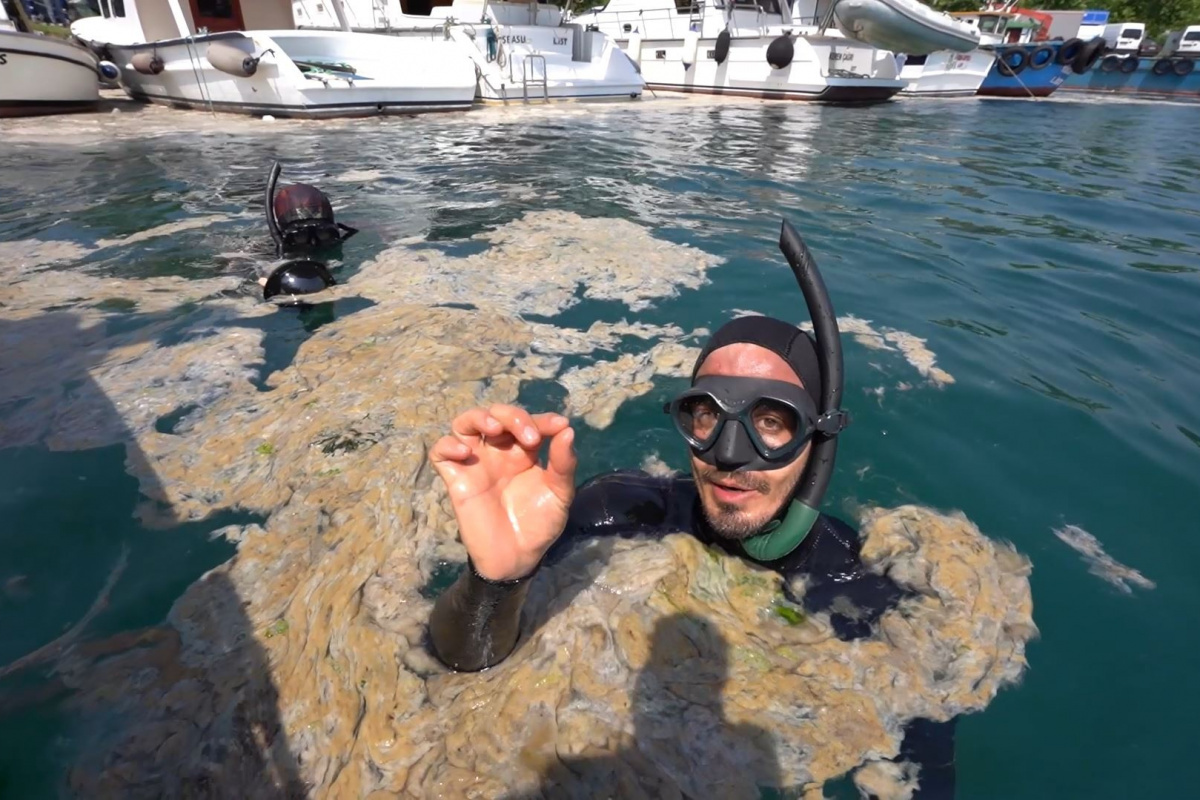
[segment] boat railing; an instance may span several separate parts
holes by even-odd
[[[642,8],[635,11],[616,10],[601,12],[600,18],[608,17],[608,21],[615,22],[621,35],[636,32],[646,34],[645,23],[660,23],[666,19],[670,39],[683,38],[684,34],[702,25],[706,10],[710,13],[724,11],[725,3],[720,1],[694,0],[690,3],[680,2],[660,7]],[[756,33],[762,33],[772,26],[777,27],[781,24],[778,13],[769,14],[774,20],[763,20],[766,14],[760,0],[728,0],[730,9],[734,11],[753,11],[756,15],[754,28]],[[735,21],[730,24],[731,32],[736,35],[740,26]],[[809,24],[814,26],[818,23],[815,18]],[[793,21],[798,25],[807,24],[798,20]]]

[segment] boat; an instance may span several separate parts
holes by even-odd
[[[1069,76],[1062,86],[1062,91],[1072,93],[1113,94],[1172,100],[1200,100],[1200,69],[1196,69],[1200,54],[1195,49],[1169,45],[1154,57],[1143,57],[1136,53],[1107,53],[1089,73]],[[1200,27],[1196,27],[1196,41],[1200,44]]]
[[[840,0],[833,6],[833,15],[838,28],[846,36],[893,52],[914,55],[925,55],[941,50],[963,53],[973,50],[979,45],[980,35],[977,29],[946,14],[934,10],[915,0]]]
[[[1049,96],[1058,89],[1072,72],[1085,73],[1099,57],[1103,48],[1103,39],[1096,38],[1089,42],[1074,38],[1063,41],[1047,40],[1046,35],[1052,21],[1051,14],[1016,7],[1015,3],[1008,2],[977,12],[956,12],[951,15],[977,28],[981,36],[981,49],[994,54],[994,63],[976,93],[981,96],[1018,97],[1024,98]]]
[[[638,99],[646,86],[636,66],[608,35],[564,20],[563,10],[546,2],[491,2],[487,0],[443,0],[418,5],[408,0],[342,0],[351,30],[392,35],[401,39],[398,48],[414,40],[452,41],[477,68],[476,99],[485,102]],[[293,9],[298,28],[327,29],[339,26],[324,0],[294,0]]]
[[[901,94],[906,97],[972,97],[976,95],[980,87],[992,69],[995,61],[994,51],[977,48],[969,52],[940,51],[927,55],[905,56],[899,77],[908,82]]]
[[[66,40],[34,33],[19,0],[0,0],[0,117],[28,116],[92,110],[99,103],[99,60],[88,50]]]
[[[74,36],[116,64],[122,88],[134,99],[184,108],[285,117],[344,117],[466,109],[472,105],[475,92],[475,66],[453,42],[431,38],[398,43],[391,37],[350,31],[340,0],[326,0],[342,22],[340,31],[297,30],[290,0],[221,0],[101,0],[102,16],[79,19],[70,26]]]
[[[907,83],[901,94],[920,97],[973,97],[994,63],[994,54],[979,49],[980,35],[978,28],[912,0],[841,0],[834,8],[834,18],[844,34],[896,52],[901,65],[899,77]]]
[[[798,0],[794,8],[777,0],[612,0],[606,6],[574,16],[572,21],[596,28],[614,39],[639,66],[648,88],[657,90],[795,100],[860,103],[887,101],[904,88],[893,53],[844,36],[833,24],[830,0]]]

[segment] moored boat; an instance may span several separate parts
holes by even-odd
[[[0,0],[0,117],[29,116],[91,110],[99,102],[99,65],[95,56],[89,51],[68,41],[34,33],[18,0]]]
[[[105,16],[81,19],[72,24],[72,34],[117,63],[122,87],[134,99],[188,108],[278,116],[337,117],[463,109],[471,106],[475,92],[475,65],[452,42],[430,38],[398,44],[392,37],[350,32],[338,0],[328,0],[343,23],[341,31],[296,30],[290,0],[229,0],[219,3],[184,0],[125,0],[124,4],[104,7]]]
[[[959,19],[978,28],[981,35],[981,49],[994,53],[995,62],[979,87],[978,94],[984,96],[1032,98],[1048,96],[1058,89],[1072,72],[1086,72],[1099,57],[1103,46],[1102,38],[1086,42],[1076,37],[1062,42],[1045,39],[1052,18],[1050,14],[1014,8],[1015,3],[1008,3],[997,9],[953,14]]]
[[[616,40],[639,67],[649,89],[779,99],[866,103],[888,100],[904,88],[892,53],[843,36],[834,26],[828,0],[799,0],[794,8],[774,0],[611,0],[604,8],[580,14],[572,21],[596,28]]]
[[[1104,56],[1096,67],[1085,74],[1069,76],[1062,86],[1063,92],[1075,93],[1114,94],[1173,100],[1200,100],[1200,74],[1195,57],[1177,54],[1142,57],[1133,53],[1122,55],[1113,53]]]
[[[633,99],[641,97],[645,84],[637,68],[608,35],[565,21],[562,9],[545,2],[487,2],[483,0],[453,0],[406,11],[401,0],[344,0],[345,14],[352,30],[399,36],[398,48],[415,39],[450,40],[477,66],[477,98],[483,101],[515,101]],[[294,12],[298,27],[320,29],[338,27],[332,11],[321,2],[294,0]]]

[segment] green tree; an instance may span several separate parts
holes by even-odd
[[[1106,10],[1110,12],[1110,20],[1114,22],[1145,22],[1149,35],[1157,37],[1168,31],[1194,24],[1200,24],[1200,0],[1036,0],[1025,6],[1031,9],[1046,10]],[[931,0],[929,4],[936,9],[944,11],[965,11],[978,10],[983,4],[975,0]]]

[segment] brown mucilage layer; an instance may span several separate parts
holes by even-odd
[[[861,780],[902,791],[911,774],[883,763],[897,754],[903,725],[912,718],[945,719],[982,708],[1025,669],[1024,644],[1034,633],[1027,560],[982,535],[967,519],[914,507],[872,511],[864,521],[865,563],[912,590],[912,597],[882,617],[876,637],[850,644],[836,639],[823,616],[806,616],[784,601],[779,578],[678,535],[661,541],[609,540],[582,546],[534,579],[520,645],[510,658],[482,674],[450,674],[430,656],[425,638],[435,585],[465,557],[447,500],[425,457],[454,414],[470,405],[515,401],[523,381],[553,379],[563,357],[653,339],[629,364],[628,395],[644,394],[654,374],[679,374],[688,338],[678,329],[612,323],[581,331],[525,322],[520,316],[570,304],[576,281],[597,280],[593,291],[637,307],[701,281],[715,258],[656,240],[636,225],[556,213],[530,216],[486,236],[492,249],[463,259],[406,247],[388,250],[329,296],[369,298],[374,304],[328,323],[301,344],[291,363],[255,387],[253,363],[262,359],[262,328],[246,323],[275,310],[236,295],[199,293],[197,310],[151,322],[175,332],[167,345],[139,331],[107,333],[104,309],[79,309],[71,329],[44,329],[45,350],[30,350],[0,400],[15,401],[0,445],[43,443],[68,450],[129,438],[141,455],[129,461],[150,501],[141,512],[146,524],[165,527],[236,507],[262,514],[266,523],[223,529],[238,553],[189,587],[159,627],[68,647],[55,664],[78,726],[79,758],[69,777],[71,790],[83,796],[374,797],[532,797],[552,782],[567,796],[753,797],[757,786],[793,787],[819,796],[821,782],[867,765]],[[581,369],[567,379],[575,412],[607,425],[615,401],[595,396],[602,381]],[[37,273],[6,297],[11,311],[54,294]],[[157,314],[152,287],[108,282],[106,288]],[[56,385],[54,376],[73,363],[90,377],[92,394]],[[92,399],[119,410],[121,425],[88,424]],[[159,415],[197,404],[168,434],[154,426]],[[469,301],[475,310],[432,306]]]

